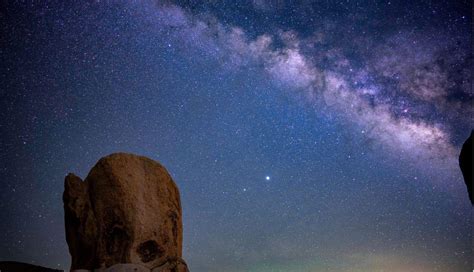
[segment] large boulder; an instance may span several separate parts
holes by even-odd
[[[71,270],[79,270],[106,269],[118,264],[134,264],[150,270],[164,267],[173,266],[170,271],[187,271],[186,265],[182,259],[182,215],[179,191],[166,169],[157,162],[145,157],[122,153],[116,153],[100,159],[90,172],[84,181],[73,174],[69,174],[65,179],[65,190],[63,196],[65,215],[66,238],[72,258]]]
[[[467,188],[471,204],[474,204],[473,191],[473,177],[472,168],[474,167],[473,162],[473,137],[474,131],[471,131],[471,135],[465,142],[460,153],[459,162],[460,166]]]

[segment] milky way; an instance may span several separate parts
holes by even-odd
[[[64,237],[61,195],[64,176],[71,171],[85,177],[97,158],[119,150],[145,155],[164,163],[181,189],[184,214],[184,256],[192,271],[468,271],[471,267],[471,208],[457,163],[460,148],[473,126],[471,4],[466,1],[453,3],[421,1],[400,2],[390,1],[300,1],[253,1],[212,1],[202,5],[193,1],[161,2],[150,1],[75,3],[9,3],[0,7],[1,103],[1,170],[2,180],[0,226],[0,258],[65,268],[70,264]]]
[[[242,65],[254,65],[268,73],[277,84],[282,84],[292,92],[300,92],[321,110],[321,101],[326,107],[322,110],[337,111],[360,126],[361,132],[400,152],[415,153],[415,159],[452,159],[458,154],[453,143],[457,135],[452,123],[465,127],[472,123],[471,59],[468,51],[470,38],[468,33],[461,33],[457,36],[432,30],[428,33],[415,34],[406,30],[400,30],[375,43],[369,39],[358,37],[354,40],[341,38],[339,42],[323,29],[315,29],[313,33],[301,39],[294,30],[279,31],[275,34],[263,33],[251,40],[242,28],[223,24],[215,20],[207,21],[195,17],[176,5],[165,5],[157,8],[147,7],[151,12],[148,17],[150,23],[188,46],[198,48],[223,62],[223,66],[230,66],[235,69]],[[355,55],[359,60],[354,62],[344,53]]]

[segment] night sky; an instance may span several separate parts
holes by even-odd
[[[84,178],[99,158],[117,151],[142,154],[160,162],[168,169],[181,191],[184,226],[184,257],[192,272],[230,271],[362,271],[439,272],[472,270],[472,210],[457,160],[461,146],[473,128],[472,51],[472,7],[470,1],[310,1],[256,0],[159,3],[144,1],[40,1],[0,1],[0,260],[15,260],[68,270],[71,261],[65,240],[62,199],[64,177],[71,171]]]

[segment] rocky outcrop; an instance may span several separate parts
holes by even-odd
[[[470,136],[463,145],[462,149],[460,153],[459,162],[461,170],[463,174],[464,180],[466,184],[469,196],[471,202],[474,206],[473,191],[473,187],[472,189],[473,183],[473,173],[472,175],[473,161],[472,159],[473,155],[473,137],[474,131],[471,131],[471,135]]]
[[[180,197],[178,188],[164,167],[152,160],[145,157],[122,153],[116,153],[100,159],[90,172],[84,181],[73,174],[69,174],[65,180],[65,190],[63,196],[65,215],[66,238],[72,258],[71,270],[83,269],[87,270],[98,269],[106,269],[110,271],[123,271],[125,264],[134,266],[143,270],[184,272],[188,271],[185,263],[182,259],[182,223]]]
[[[25,263],[10,261],[4,261],[0,262],[0,271],[3,272],[59,272],[64,270],[57,270],[49,268],[34,265]]]

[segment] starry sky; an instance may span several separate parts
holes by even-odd
[[[70,259],[65,241],[62,200],[64,176],[71,171],[83,178],[100,157],[119,151],[145,155],[164,164],[181,190],[184,227],[184,258],[193,272],[294,271],[470,271],[472,256],[471,206],[457,162],[459,152],[473,125],[471,1],[356,1],[301,0],[205,1],[182,0],[173,2],[133,1],[0,1],[0,260],[15,260],[68,270]]]

